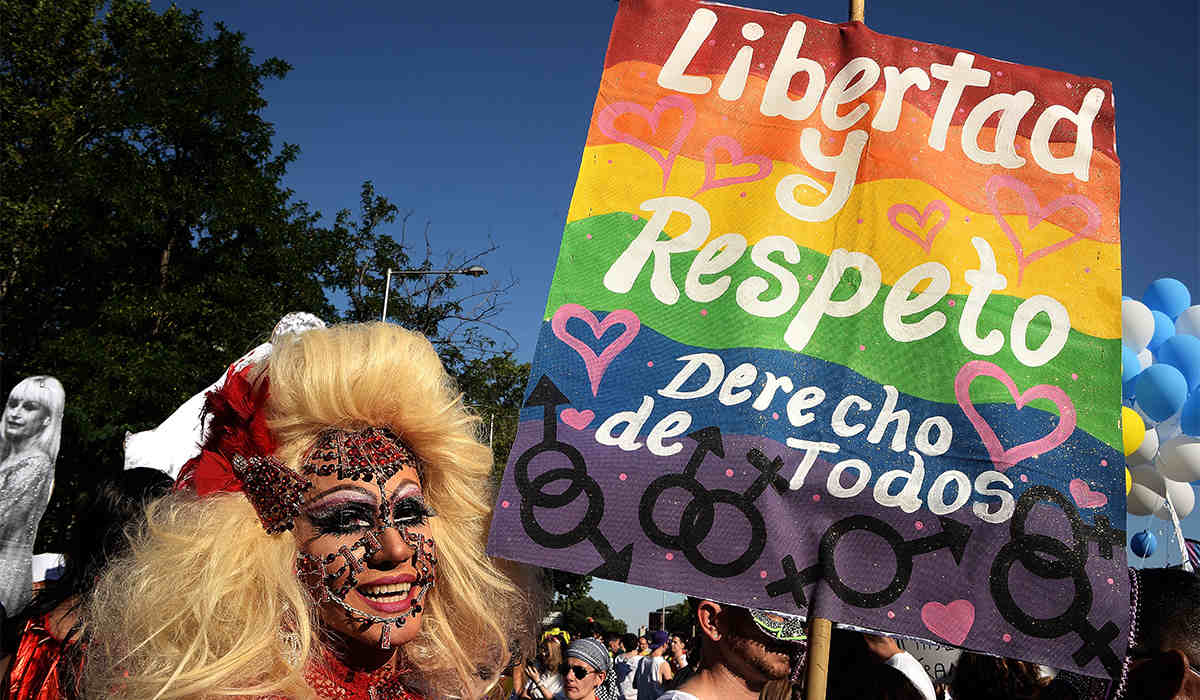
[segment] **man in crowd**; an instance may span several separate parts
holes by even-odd
[[[673,670],[664,655],[669,636],[665,630],[655,630],[650,637],[650,652],[641,659],[635,671],[634,685],[638,693],[638,700],[657,700],[663,692],[665,687],[673,678]]]
[[[605,643],[610,653],[614,658],[622,652],[621,638],[623,636],[619,633],[614,631],[605,633]]]
[[[627,633],[620,638],[622,652],[615,657],[613,672],[615,674],[622,700],[637,700],[637,690],[634,684],[636,670],[642,657],[637,650],[639,638],[635,634]]]
[[[707,600],[690,601],[695,610],[702,661],[699,670],[678,688],[661,696],[660,700],[755,700],[767,682],[788,678],[801,664],[806,647],[803,622],[799,618],[743,608]]]

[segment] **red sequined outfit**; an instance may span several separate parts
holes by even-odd
[[[304,674],[309,686],[323,700],[425,700],[425,696],[410,688],[402,679],[406,676],[410,676],[411,672],[394,669],[387,669],[369,673],[354,671],[343,664],[330,654],[325,653],[323,663],[310,665]],[[274,700],[287,700],[281,697]]]
[[[0,693],[11,700],[57,700],[64,696],[60,687],[60,673],[61,665],[69,662],[63,661],[64,644],[49,633],[49,614],[29,620],[21,635],[17,650],[12,660],[12,664],[4,680],[4,693]]]

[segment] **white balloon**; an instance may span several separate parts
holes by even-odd
[[[1156,428],[1148,428],[1145,433],[1142,443],[1135,452],[1130,455],[1127,459],[1131,467],[1143,464],[1152,464],[1158,452],[1160,442]]]
[[[1147,347],[1137,353],[1137,357],[1141,369],[1144,370],[1154,363],[1154,358],[1152,353]]]
[[[1171,440],[1182,434],[1181,421],[1181,413],[1178,412],[1156,424],[1155,428],[1160,444],[1165,444]]]
[[[1176,334],[1186,334],[1200,337],[1200,305],[1193,305],[1184,310],[1176,320],[1175,325]]]
[[[1153,336],[1155,327],[1154,318],[1149,308],[1139,301],[1131,299],[1122,300],[1122,341],[1125,346],[1136,352],[1144,350]]]
[[[1130,514],[1141,516],[1149,515],[1157,511],[1164,501],[1165,487],[1164,479],[1152,468],[1148,466],[1140,466],[1132,469],[1133,485],[1127,497],[1127,510]]]
[[[1175,481],[1167,480],[1166,487],[1171,503],[1175,510],[1177,517],[1181,520],[1187,517],[1193,510],[1195,503],[1195,492],[1190,484]],[[1164,498],[1163,505],[1153,513],[1162,520],[1172,520]]]
[[[1155,461],[1157,471],[1164,477],[1175,481],[1188,482],[1200,479],[1200,439],[1184,435],[1179,435],[1162,444],[1158,457]]]

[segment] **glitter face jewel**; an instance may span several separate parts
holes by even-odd
[[[294,528],[294,517],[301,513],[304,492],[311,487],[311,483],[272,457],[256,457],[244,458],[236,454],[232,460],[233,473],[242,481],[244,491],[259,516],[266,531],[272,535]]]
[[[331,430],[323,432],[304,458],[301,471],[308,474],[335,475],[340,479],[372,481],[382,485],[404,466],[412,466],[421,474],[420,465],[412,453],[388,428],[370,427],[358,431]]]

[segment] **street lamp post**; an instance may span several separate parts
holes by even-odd
[[[385,287],[385,297],[380,321],[385,321],[390,293],[390,283],[392,275],[450,275],[457,274],[478,277],[488,274],[488,270],[480,265],[472,265],[468,267],[442,270],[410,269],[401,269],[395,270],[391,268],[387,268]]]

